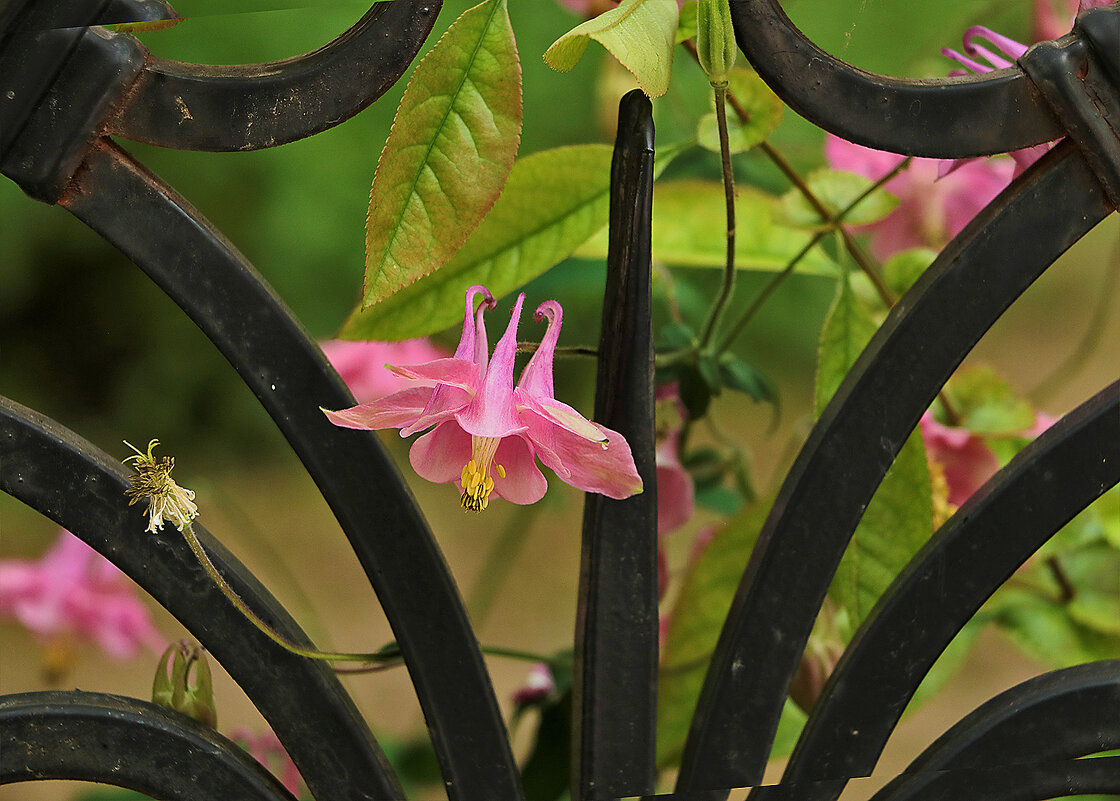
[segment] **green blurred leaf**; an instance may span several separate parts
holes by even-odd
[[[831,216],[835,217],[875,183],[862,175],[823,168],[811,172],[806,179],[807,184]],[[818,230],[827,226],[818,213],[797,188],[792,188],[780,199],[778,221],[791,227]],[[898,199],[880,187],[869,194],[843,218],[846,225],[864,225],[879,221],[892,212],[898,204]]]
[[[731,109],[728,113],[728,128],[731,153],[742,152],[756,146],[769,137],[782,121],[785,105],[753,70],[739,67],[732,70],[728,75],[730,93],[747,114],[749,122],[744,125]],[[713,112],[700,119],[697,134],[699,144],[709,150],[720,153],[720,146],[716,116]]]
[[[653,259],[667,264],[690,267],[724,267],[726,262],[726,221],[723,188],[719,182],[696,180],[660,181],[654,186],[652,249]],[[772,197],[749,187],[741,187],[736,190],[736,269],[775,271],[783,270],[810,240],[810,234],[775,225],[772,219]],[[796,265],[799,273],[835,276],[840,270],[821,248],[815,247]],[[604,227],[576,251],[577,256],[592,259],[606,259],[608,244],[608,232]]]
[[[1067,667],[1092,661],[1120,658],[1120,638],[1085,626],[1073,619],[1067,607],[1057,601],[1017,587],[1004,587],[993,598],[989,605],[1000,628],[1010,640],[1030,657],[1054,668]]]
[[[926,248],[911,248],[892,255],[883,266],[883,278],[888,287],[895,295],[900,296],[906,293],[913,284],[932,263],[937,255],[936,251]]]
[[[717,531],[686,568],[679,595],[671,611],[663,650],[658,692],[657,763],[663,767],[679,760],[707,667],[742,574],[769,510],[770,503],[749,506]]]
[[[777,402],[778,397],[776,388],[772,382],[756,368],[744,360],[730,354],[725,354],[720,361],[720,368],[723,382],[726,386],[746,394],[754,400],[760,402]]]
[[[697,18],[698,0],[687,0],[681,5],[675,39],[675,43],[678,44],[694,37],[697,33]]]
[[[516,157],[522,122],[521,72],[505,0],[489,0],[464,12],[415,68],[380,158],[371,191],[366,240],[366,273],[362,308],[376,304],[443,265],[456,252],[498,198]]]
[[[571,741],[572,693],[569,687],[554,704],[542,708],[533,747],[522,770],[522,780],[526,798],[535,801],[554,801],[563,797],[568,788],[570,776],[570,747]]]
[[[541,152],[516,161],[501,198],[464,245],[445,266],[370,309],[354,311],[340,334],[343,338],[393,341],[431,334],[461,321],[463,293],[471,284],[485,284],[498,298],[537,276],[567,256],[606,222],[609,206],[610,147],[605,145],[576,145]]]
[[[644,92],[651,97],[662,96],[668,90],[678,19],[678,8],[675,0],[625,0],[619,6],[583,23],[557,39],[544,54],[544,59],[551,68],[564,72],[571,70],[579,60],[591,39],[599,42],[633,75]]]
[[[844,277],[838,284],[836,294],[821,331],[815,393],[817,415],[821,413],[840,385],[844,377],[877,329],[876,324],[869,312],[860,302],[852,290],[848,278]]]
[[[1002,434],[1020,432],[1033,428],[1036,414],[1030,404],[1022,398],[1014,387],[988,366],[959,370],[950,382],[949,388],[954,407],[961,417],[961,427],[978,434]]]

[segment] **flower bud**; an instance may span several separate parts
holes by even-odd
[[[727,76],[735,62],[737,50],[731,19],[729,0],[699,0],[697,8],[697,32],[696,41],[698,58],[712,85],[727,85]]]
[[[203,647],[182,641],[167,648],[160,660],[153,683],[152,699],[155,704],[178,711],[211,727],[216,727],[216,708],[214,700],[212,677]]]

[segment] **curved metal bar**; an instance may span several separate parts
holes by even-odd
[[[651,102],[639,89],[622,97],[611,175],[610,241],[598,362],[595,419],[626,436],[646,490],[622,501],[591,493],[585,499],[579,598],[576,627],[573,700],[576,711],[573,751],[577,755],[574,791],[580,799],[615,799],[654,791],[658,629],[657,506],[655,457],[656,445],[653,377],[654,373],[651,298],[651,243],[654,136]]]
[[[749,786],[760,782],[790,680],[833,574],[863,512],[895,456],[942,385],[990,325],[1060,254],[1102,219],[1110,210],[1092,173],[1068,143],[1060,144],[1026,172],[972,221],[897,304],[847,376],[810,435],[782,487],[744,573],[708,671],[685,750],[678,786],[681,791]]]
[[[920,755],[904,772],[873,797],[878,801],[900,801],[913,799],[979,797],[967,783],[996,769],[1007,784],[995,783],[993,798],[1046,798],[1045,789],[1055,788],[1052,794],[1120,792],[1120,757],[1068,760],[1120,747],[1120,659],[1081,665],[1036,677],[990,700],[951,728]],[[1062,770],[1091,764],[1101,768],[1111,765],[1107,773],[1095,774],[1106,780],[1080,783],[1076,787],[1052,783],[1061,778]],[[1020,792],[1009,792],[1017,784]],[[1032,795],[1022,794],[1028,787]]]
[[[0,784],[50,779],[91,781],[128,788],[167,801],[226,801],[233,798],[249,801],[291,801],[294,797],[261,765],[245,751],[210,728],[190,718],[149,703],[113,695],[78,691],[53,691],[0,696]]]
[[[872,801],[956,801],[965,798],[975,801],[1037,801],[1077,795],[1120,794],[1120,757],[1108,757],[1028,764],[942,773],[932,777],[931,781],[911,790],[909,786],[887,793],[885,789],[873,796]]]
[[[318,133],[351,117],[378,98],[399,79],[430,33],[443,0],[395,0],[376,3],[352,28],[322,48],[299,57],[270,63],[228,66],[195,65],[150,57],[117,117],[108,121],[103,132],[169,148],[210,151],[250,150],[276,146]]]
[[[276,645],[242,616],[207,577],[183,538],[176,533],[148,534],[139,507],[129,507],[123,491],[128,487],[127,470],[118,462],[53,421],[8,400],[0,398],[0,488],[70,530],[119,567],[167,609],[208,649],[252,700],[289,751],[309,788],[320,801],[366,798],[365,790],[383,799],[403,797],[399,785],[360,713],[327,664],[294,655]],[[290,639],[309,646],[311,642],[271,594],[198,523],[195,530],[215,565],[251,608]],[[292,686],[300,687],[298,698],[291,695]]]
[[[730,0],[732,18],[739,46],[763,80],[796,112],[822,128],[861,145],[909,155],[943,158],[957,158],[1002,153],[1060,138],[1065,132],[1029,79],[1017,68],[1002,69],[985,75],[933,80],[910,80],[876,75],[853,67],[818,48],[795,27],[776,0]]]
[[[783,783],[830,779],[846,779],[870,775],[886,741],[917,687],[952,638],[1001,584],[1072,517],[1120,480],[1120,382],[1114,383],[1063,418],[1017,456],[949,519],[885,592],[845,652],[810,717],[783,776]],[[830,801],[839,795],[843,783],[836,787],[815,784],[804,788],[801,801]],[[1112,715],[1120,728],[1119,707]],[[1034,753],[1031,748],[1007,753]]]
[[[452,799],[519,799],[519,777],[489,677],[453,579],[418,507],[375,434],[339,428],[328,423],[318,407],[338,409],[354,405],[351,395],[314,342],[241,254],[195,209],[113,144],[103,139],[96,144],[61,204],[129,257],[182,308],[231,363],[288,440],[336,515],[378,596],[408,666]]]

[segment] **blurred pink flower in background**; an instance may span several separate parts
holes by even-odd
[[[395,342],[331,340],[320,343],[322,350],[359,403],[366,403],[404,389],[410,385],[411,381],[389,370],[385,364],[420,364],[449,356],[425,338]]]
[[[1034,5],[1033,36],[1035,41],[1039,41],[1055,39],[1069,32],[1072,27],[1073,20],[1077,14],[1089,8],[1105,6],[1113,0],[1056,0],[1035,0]],[[1062,12],[1056,10],[1055,6]]]
[[[941,165],[952,162],[936,159],[914,158],[908,167],[885,184],[885,188],[899,199],[899,205],[884,220],[858,228],[871,233],[870,249],[877,259],[883,260],[900,251],[916,247],[939,249],[960,232],[974,216],[1008,185],[1014,172],[1014,163],[1008,160],[973,160],[941,177]],[[872,180],[879,180],[903,160],[903,156],[860,146],[830,134],[826,136],[825,155],[830,168],[856,173]]]
[[[929,460],[941,466],[948,486],[948,502],[958,508],[1000,468],[999,460],[980,436],[966,429],[946,426],[936,421],[928,410],[920,419],[920,427]],[[1053,424],[1054,419],[1044,414],[1037,414],[1034,427],[1020,433],[1023,438],[1032,440]]]
[[[536,704],[543,701],[556,691],[556,685],[551,671],[548,665],[544,663],[534,663],[527,674],[524,684],[512,695],[513,704],[517,707],[524,707]]]
[[[0,617],[12,617],[47,643],[71,636],[92,640],[109,656],[119,659],[131,658],[145,647],[156,653],[162,652],[168,644],[154,627],[147,609],[138,597],[136,588],[119,569],[70,532],[61,530],[57,541],[40,561],[12,559],[0,560]]]
[[[229,738],[243,747],[262,765],[274,773],[288,791],[298,798],[301,791],[302,779],[293,761],[275,734],[269,729],[257,735],[245,727],[231,731]]]

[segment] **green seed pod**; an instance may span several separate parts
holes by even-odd
[[[735,62],[737,51],[737,46],[731,21],[729,0],[699,0],[697,8],[697,51],[700,64],[705,71],[712,85],[726,85],[727,76]]]

